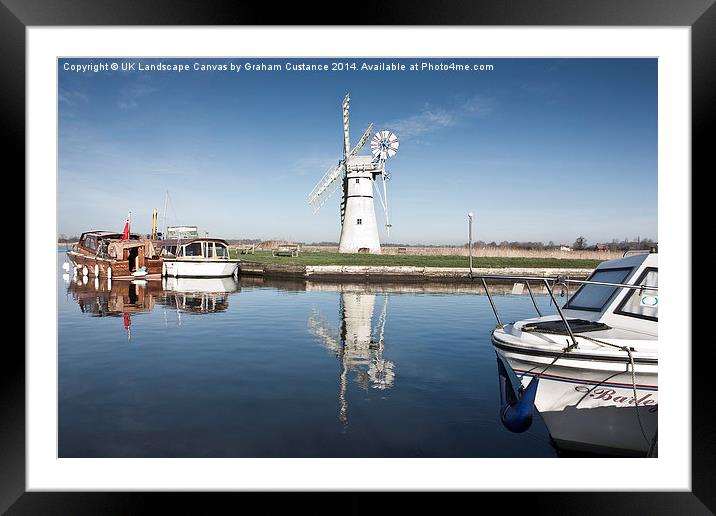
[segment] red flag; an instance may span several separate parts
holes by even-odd
[[[123,321],[124,327],[127,333],[128,339],[129,340],[131,340],[131,314],[126,312],[123,312]]]
[[[123,232],[122,239],[120,240],[124,241],[129,239],[130,225],[130,221],[131,213],[127,218]]]

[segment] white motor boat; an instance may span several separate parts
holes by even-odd
[[[625,257],[601,263],[586,280],[508,276],[470,276],[482,280],[498,323],[490,338],[497,355],[502,399],[501,416],[503,424],[514,433],[526,430],[531,422],[533,404],[539,411],[557,448],[561,450],[627,456],[655,456],[657,444],[658,410],[658,256],[655,252],[629,255],[625,252]],[[557,315],[543,316],[534,302],[538,317],[502,324],[486,283],[488,279],[519,281],[527,284],[529,295],[533,296],[530,281],[543,283],[556,309]],[[567,288],[571,283],[581,285],[561,308],[557,303],[552,289],[557,285]]]
[[[225,240],[210,238],[197,238],[184,241],[178,240],[160,242],[162,250],[160,256],[163,262],[162,275],[172,277],[224,277],[237,276],[238,274],[240,260],[230,258],[228,244]]]

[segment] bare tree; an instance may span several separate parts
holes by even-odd
[[[581,236],[579,236],[575,241],[573,245],[574,248],[578,250],[582,250],[586,248],[587,241],[585,237]]]

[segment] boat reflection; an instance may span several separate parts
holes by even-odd
[[[182,312],[201,314],[220,312],[228,309],[229,304],[228,300],[230,295],[241,290],[236,279],[231,276],[222,278],[179,278],[167,277],[162,280],[164,293],[159,303]]]
[[[162,287],[161,282],[143,280],[121,281],[95,277],[89,280],[87,276],[79,276],[75,275],[72,279],[68,276],[65,280],[68,284],[68,292],[79,305],[81,312],[98,317],[122,317],[124,330],[126,331],[128,340],[131,340],[131,318],[134,314],[151,311],[162,294]]]
[[[357,383],[366,390],[370,388],[385,390],[392,387],[395,380],[395,364],[383,357],[385,346],[385,327],[389,296],[382,295],[382,306],[374,325],[374,314],[378,298],[377,294],[351,289],[343,290],[341,286],[332,286],[340,288],[339,303],[340,324],[339,329],[333,329],[316,308],[312,311],[308,320],[309,331],[321,340],[322,344],[337,356],[340,364],[339,385],[339,420],[346,426],[348,422],[347,384],[349,372],[355,371]],[[321,291],[331,286],[322,285]]]
[[[94,278],[89,279],[85,276],[75,278],[68,283],[68,292],[78,304],[82,312],[95,316],[120,316],[124,314],[132,314],[151,311],[162,293],[162,287],[160,281],[147,281],[143,280],[127,281],[114,281],[104,278],[100,279]]]
[[[121,317],[128,339],[131,339],[132,315],[151,312],[157,305],[176,310],[179,324],[181,324],[180,312],[199,314],[215,313],[227,310],[229,296],[240,290],[238,282],[232,277],[224,278],[170,278],[146,280],[142,279],[129,281],[73,275],[62,275],[68,286],[66,291],[77,303],[81,312],[93,316],[104,317],[108,316]]]

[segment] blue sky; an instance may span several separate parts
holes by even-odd
[[[59,60],[59,169],[58,232],[70,236],[88,229],[121,229],[128,211],[132,211],[133,231],[149,232],[153,207],[163,211],[166,190],[169,194],[168,224],[194,224],[211,235],[227,238],[280,238],[306,242],[339,240],[340,226],[338,192],[315,216],[305,200],[315,184],[342,155],[341,101],[346,92],[351,93],[351,136],[353,144],[371,121],[375,130],[391,129],[400,137],[400,152],[388,162],[391,233],[389,241],[403,243],[454,244],[467,241],[466,213],[475,212],[474,239],[488,241],[534,241],[570,243],[583,234],[589,243],[636,237],[657,239],[657,59],[441,59],[461,64],[490,63],[495,70],[462,72],[298,71],[118,71],[78,72],[64,69],[66,64],[113,63],[104,59]],[[236,59],[125,59],[136,63],[193,64],[333,62],[329,59]],[[341,59],[337,61],[414,63],[426,59]]]

